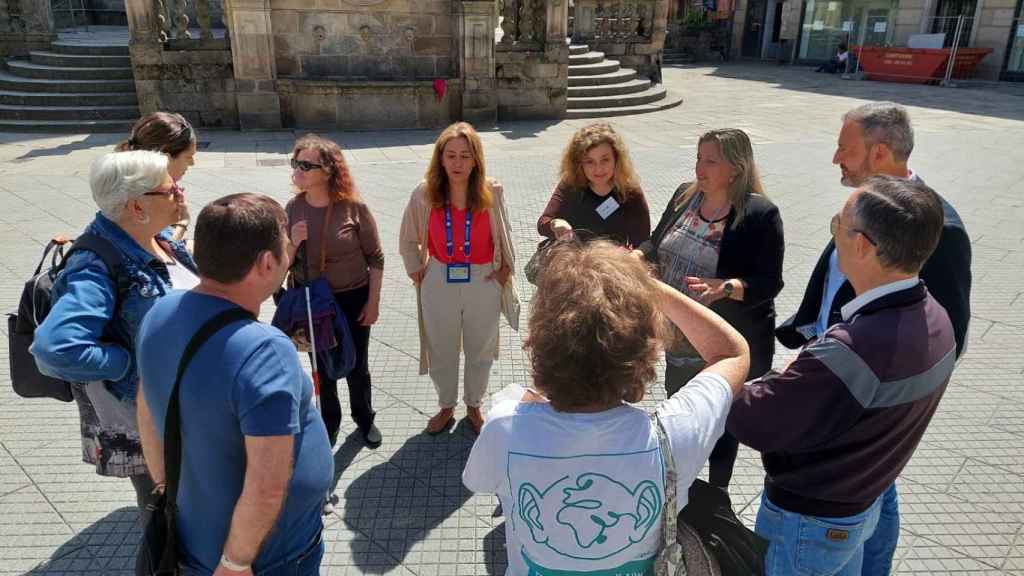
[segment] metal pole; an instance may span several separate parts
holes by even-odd
[[[955,62],[962,31],[965,16],[961,14],[957,18],[957,24],[954,36],[954,40],[951,49],[944,79],[942,83],[943,86],[954,86],[951,82],[951,78]]]

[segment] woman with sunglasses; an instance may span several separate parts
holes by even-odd
[[[637,252],[655,265],[661,280],[712,309],[744,336],[750,348],[750,379],[759,377],[770,369],[774,351],[775,297],[783,287],[782,270],[784,250],[783,225],[777,208],[765,195],[748,136],[739,129],[723,129],[706,132],[699,140],[694,182],[682,184],[673,195],[649,241],[642,244]],[[666,345],[665,389],[670,397],[705,368],[706,364],[691,344],[677,330],[674,342]],[[738,441],[726,431],[718,441],[709,459],[709,483],[724,489],[729,486],[738,449]]]
[[[190,123],[180,114],[164,112],[154,112],[141,118],[134,124],[129,138],[116,146],[115,151],[148,150],[164,153],[169,157],[168,172],[175,183],[178,183],[187,171],[194,163],[194,159],[197,149],[197,135]],[[178,220],[171,225],[174,239],[182,240],[187,232],[190,221],[187,205],[182,202]]]
[[[151,151],[114,152],[97,158],[90,168],[90,187],[99,211],[84,231],[105,241],[120,255],[120,270],[108,270],[99,254],[85,249],[70,253],[52,288],[53,307],[36,331],[31,351],[42,373],[74,383],[71,389],[80,413],[83,461],[95,466],[98,475],[131,478],[139,507],[145,521],[146,507],[155,488],[147,471],[136,421],[136,395],[138,388],[134,344],[139,324],[153,303],[173,289],[190,289],[198,284],[195,263],[182,242],[167,237],[165,229],[178,219],[184,198],[168,171],[169,156]]]
[[[431,434],[441,433],[453,422],[458,393],[460,350],[465,353],[464,400],[470,425],[478,434],[484,422],[480,408],[486,393],[491,366],[498,353],[498,331],[503,289],[514,268],[514,252],[502,187],[497,181],[486,177],[481,139],[471,124],[459,122],[446,128],[436,141],[425,179],[413,192],[403,216],[400,232],[399,248],[406,271],[417,287],[420,334],[420,374],[429,373],[439,396],[440,411],[429,420],[426,431]]]
[[[368,349],[371,326],[378,320],[384,262],[384,257],[375,220],[369,208],[359,195],[339,146],[329,139],[310,134],[301,138],[295,143],[291,162],[292,178],[297,194],[286,206],[293,254],[292,276],[301,283],[322,277],[326,278],[338,304],[345,315],[356,351],[356,365],[346,378],[349,392],[351,415],[368,447],[378,447],[382,441],[381,433],[374,424],[375,413],[371,399],[371,378],[368,367]],[[341,424],[342,414],[336,381],[321,378],[321,408],[331,445],[336,443]]]

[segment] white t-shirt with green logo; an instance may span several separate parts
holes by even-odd
[[[665,499],[663,466],[657,436],[647,412],[628,404],[598,413],[567,413],[555,411],[549,404],[508,401],[494,405],[471,453],[462,477],[465,485],[474,492],[497,493],[503,508],[508,555],[508,575],[546,576],[585,573],[589,576],[650,574],[661,543],[661,520]],[[666,430],[678,472],[677,509],[687,503],[688,488],[699,473],[724,428],[733,396],[727,382],[717,374],[703,372],[657,408]]]

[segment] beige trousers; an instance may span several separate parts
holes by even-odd
[[[501,296],[501,286],[495,281],[484,278],[494,270],[493,264],[471,265],[470,283],[447,283],[446,278],[446,266],[431,257],[421,288],[421,301],[429,363],[429,374],[438,393],[441,408],[451,408],[457,404],[460,350],[464,350],[465,359],[463,400],[467,406],[480,406],[486,393],[491,367],[497,351]]]

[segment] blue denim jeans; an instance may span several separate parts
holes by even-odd
[[[782,510],[773,504],[763,495],[755,526],[756,532],[771,541],[765,563],[765,576],[860,576],[865,559],[865,544],[873,537],[879,522],[882,501],[881,497],[867,510],[857,515],[839,518],[808,516]]]
[[[881,496],[881,507],[879,520],[874,533],[865,544],[862,576],[890,576],[893,558],[897,545],[900,532],[900,525],[898,496],[895,482]]]

